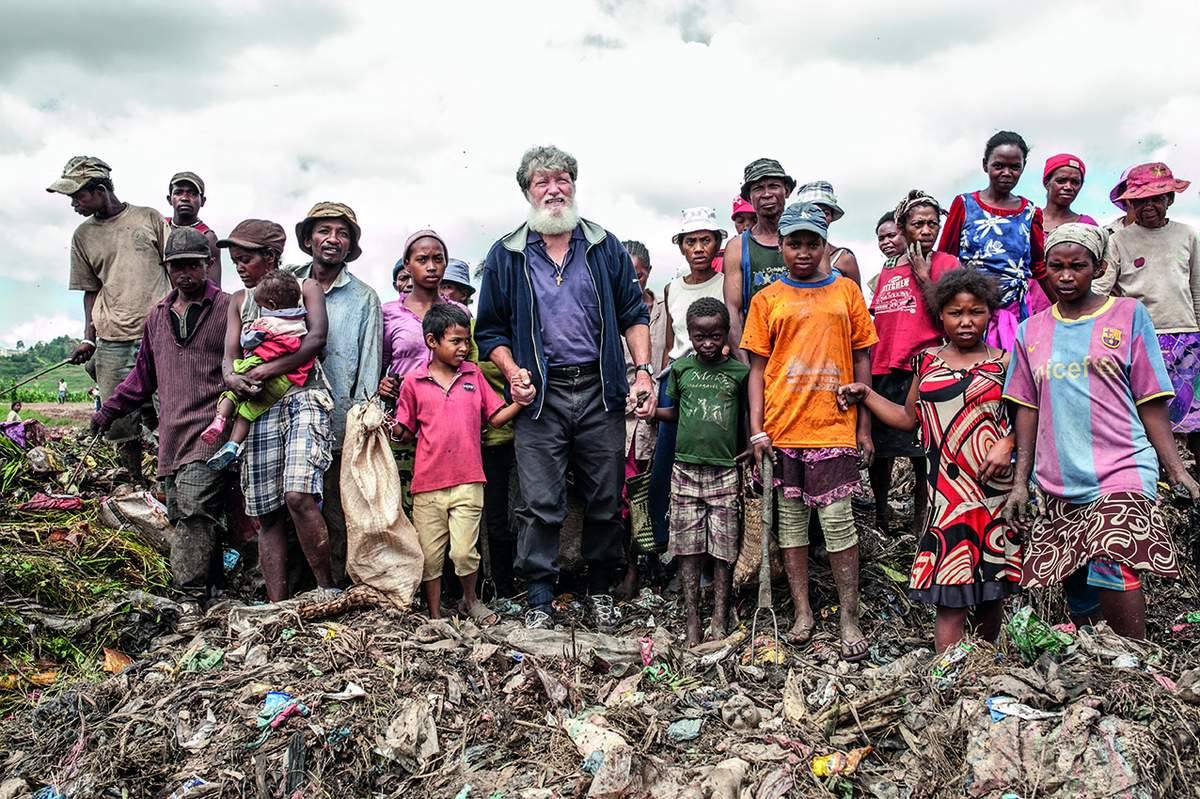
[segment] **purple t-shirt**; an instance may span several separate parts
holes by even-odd
[[[542,344],[548,367],[591,363],[599,360],[599,336],[601,321],[598,292],[586,262],[587,241],[578,225],[572,234],[561,275],[561,285],[555,278],[561,273],[548,255],[541,234],[530,231],[525,249],[542,336]]]
[[[403,303],[409,294],[405,293],[398,299],[381,305],[383,325],[383,366],[386,374],[402,377],[420,366],[426,366],[431,361],[432,353],[425,343],[421,319]],[[452,303],[470,315],[469,310],[463,305],[443,296],[442,301]]]
[[[1076,320],[1061,319],[1056,306],[1023,322],[1018,331],[1003,396],[1017,404],[1039,409],[1034,476],[1042,489],[1052,496],[1074,503],[1086,503],[1116,492],[1132,492],[1155,498],[1159,462],[1136,409],[1138,405],[1152,399],[1173,395],[1152,322],[1142,302],[1131,298],[1109,298],[1097,312]]]

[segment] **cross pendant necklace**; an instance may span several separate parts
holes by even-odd
[[[554,278],[556,287],[562,285],[564,279],[564,275],[566,264],[566,259],[564,256],[564,262],[561,266],[551,260],[553,264],[555,273]]]

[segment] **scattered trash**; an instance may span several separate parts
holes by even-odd
[[[135,491],[125,486],[100,501],[99,518],[101,524],[114,529],[136,531],[150,545],[163,554],[169,554],[173,528],[168,518],[166,506],[149,491]]]
[[[39,492],[54,498],[62,473],[39,476],[0,440],[0,475],[16,462],[12,486],[0,496],[0,740],[5,741],[0,799],[27,799],[40,788],[51,799],[108,794],[136,799],[206,799],[221,796],[388,796],[532,799],[651,797],[658,799],[769,799],[813,795],[882,799],[972,797],[1186,796],[1200,761],[1193,731],[1200,728],[1200,624],[1188,620],[1200,605],[1196,570],[1184,562],[1182,580],[1148,583],[1148,642],[1127,641],[1102,625],[1049,628],[1055,645],[1023,653],[1019,638],[1040,623],[1063,620],[1061,589],[1026,591],[1007,608],[1019,623],[994,646],[971,638],[934,657],[931,611],[908,600],[904,577],[911,557],[911,536],[881,536],[862,526],[862,628],[872,642],[872,665],[849,667],[838,658],[837,599],[826,561],[812,558],[811,594],[818,625],[810,645],[791,648],[751,635],[755,577],[763,559],[761,523],[757,525],[757,561],[730,614],[742,623],[725,638],[681,650],[683,604],[674,589],[644,589],[627,603],[614,602],[605,632],[597,632],[593,603],[580,593],[559,595],[555,629],[525,630],[523,595],[492,603],[502,623],[483,630],[467,619],[427,620],[360,586],[337,598],[313,593],[265,605],[252,544],[229,572],[227,593],[202,610],[173,600],[164,558],[130,522],[115,529],[99,522],[98,499],[132,495],[108,484],[109,454],[57,431],[38,445],[53,450],[68,473],[80,465],[82,509],[17,512]],[[911,514],[912,477],[899,460],[892,505]],[[776,571],[772,608],[791,619],[781,571]],[[564,572],[564,591],[578,591],[583,581]],[[749,519],[762,518],[757,499],[746,502]],[[1183,511],[1163,506],[1177,527]]]
[[[837,752],[813,758],[811,765],[811,771],[814,776],[821,777],[850,776],[855,772],[863,759],[873,751],[873,747],[868,746],[857,748],[845,753]]]
[[[49,494],[37,491],[31,499],[17,506],[16,511],[26,513],[40,511],[74,511],[82,509],[84,505],[83,500],[76,496]]]
[[[208,785],[208,783],[198,777],[193,777],[184,782],[180,787],[169,795],[166,799],[183,799],[188,796],[194,796],[199,792],[198,790]]]
[[[106,647],[102,648],[103,656],[102,669],[106,672],[115,674],[123,670],[133,664],[133,659],[127,655],[117,650]]]
[[[703,718],[688,718],[678,720],[670,724],[667,729],[668,738],[676,742],[684,742],[693,740],[699,737],[700,732],[703,722]]]
[[[1031,721],[1057,718],[1061,716],[1061,712],[1040,710],[1021,703],[1012,697],[1001,696],[987,698],[986,705],[993,721],[999,721],[1009,716],[1015,716],[1022,719]]]
[[[1073,636],[1055,630],[1034,614],[1032,607],[1027,606],[1017,611],[1009,621],[1007,628],[1011,638],[1027,662],[1032,662],[1043,652],[1054,654],[1062,654],[1074,641]]]

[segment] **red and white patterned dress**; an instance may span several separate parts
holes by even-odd
[[[915,356],[913,363],[919,390],[917,408],[921,441],[929,460],[930,512],[911,571],[909,594],[916,601],[954,608],[971,607],[985,601],[1000,599],[1018,590],[1021,576],[1021,536],[1008,525],[1000,513],[1012,485],[1012,470],[983,484],[978,476],[992,445],[1011,431],[1002,396],[1005,374],[1002,352],[967,369],[952,369],[936,353],[925,351]]]

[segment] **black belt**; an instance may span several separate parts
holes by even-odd
[[[589,363],[561,366],[554,366],[548,367],[548,375],[553,378],[573,378],[588,375],[600,374],[600,366],[599,361],[594,361]]]

